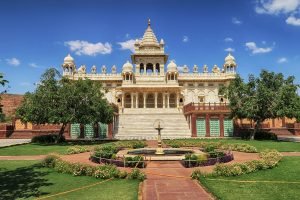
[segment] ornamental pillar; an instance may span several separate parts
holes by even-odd
[[[125,95],[123,91],[122,96],[122,108],[126,107],[124,105],[124,103]]]
[[[146,108],[146,93],[144,91],[143,96],[143,103],[144,101],[143,107]]]
[[[167,95],[167,108],[170,108],[169,102],[170,96],[169,92]]]
[[[206,129],[206,137],[210,137],[210,115],[207,113],[205,117]]]
[[[133,100],[133,93],[131,93],[131,108],[133,108],[134,101]]]
[[[191,119],[191,129],[192,133],[191,137],[197,137],[196,121],[197,117],[196,114],[192,114]]]
[[[177,93],[176,95],[177,99],[176,102],[178,109],[179,107],[179,93]]]
[[[165,108],[165,93],[162,93],[163,101],[163,108]]]
[[[138,93],[135,94],[136,98],[136,103],[135,101],[136,105],[136,108],[138,108]]]
[[[224,114],[220,114],[219,118],[220,126],[220,137],[224,137]]]

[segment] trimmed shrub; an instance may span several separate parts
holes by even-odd
[[[137,155],[139,156],[130,157],[126,157],[125,159],[126,167],[132,167],[143,168],[145,165],[144,160],[144,158],[145,157],[141,156]]]
[[[59,139],[57,138],[59,138],[57,134],[50,134],[46,135],[34,136],[31,140],[32,143],[49,144],[58,143],[62,143],[66,141],[64,136],[63,136]]]
[[[61,160],[58,156],[52,155],[48,155],[42,162],[43,166],[51,168],[60,173],[72,174],[74,176],[92,176],[96,178],[106,179],[113,178],[126,178],[143,180],[147,177],[140,171],[136,171],[137,169],[129,174],[125,171],[120,171],[116,166],[111,164],[107,164],[99,166],[91,166],[86,164],[78,163],[71,163]]]
[[[216,165],[214,169],[213,170],[213,174],[217,176],[238,176],[240,175],[250,173],[259,170],[274,168],[278,163],[281,160],[282,156],[278,151],[274,150],[266,150],[262,152],[261,151],[260,156],[261,160],[255,160],[242,163],[237,163],[229,165],[221,164]]]
[[[128,174],[127,178],[130,179],[137,179],[143,181],[145,178],[146,180],[146,175],[143,173],[138,169],[134,169],[129,173]]]
[[[42,166],[52,168],[56,165],[55,164],[56,161],[59,157],[58,156],[54,154],[51,154],[47,156],[42,160],[42,163],[41,161]]]
[[[257,152],[257,149],[253,146],[247,144],[241,143],[236,143],[232,144],[223,144],[218,148],[225,150],[229,150],[242,152],[253,153]]]
[[[277,135],[271,132],[264,131],[260,131],[256,133],[254,139],[257,140],[277,140]]]
[[[74,147],[69,147],[67,150],[67,154],[70,154],[68,155],[72,154],[76,154],[86,152],[90,151],[89,150],[89,149],[83,146],[72,146]]]

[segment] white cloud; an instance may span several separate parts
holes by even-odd
[[[224,51],[229,52],[234,52],[236,50],[233,48],[229,47],[225,49],[224,50]]]
[[[276,61],[279,63],[284,63],[288,62],[287,58],[283,57],[280,58]]]
[[[15,58],[10,58],[6,59],[7,64],[8,64],[12,66],[19,66],[21,63],[19,59],[18,61],[18,59],[14,57]]]
[[[255,10],[258,14],[273,14],[286,13],[290,13],[298,9],[300,5],[300,0],[258,0],[256,5]]]
[[[108,42],[104,43],[99,42],[97,43],[91,43],[87,41],[79,40],[73,40],[75,41],[70,41],[64,42],[64,45],[69,47],[69,49],[77,55],[82,55],[95,56],[98,54],[110,54],[112,51],[112,45],[109,43]]]
[[[294,26],[300,26],[300,18],[296,18],[293,16],[291,16],[286,19],[286,23]]]
[[[189,37],[187,36],[183,36],[183,38],[182,42],[188,42],[189,41]]]
[[[243,22],[235,17],[232,18],[232,23],[238,25],[242,24]]]
[[[229,37],[228,37],[223,40],[226,42],[233,42],[233,39]]]
[[[249,50],[253,53],[251,54],[259,54],[271,52],[273,49],[273,47],[264,47],[266,48],[261,47],[257,47],[256,43],[254,42],[247,42],[245,45],[248,49]]]
[[[29,63],[28,65],[31,67],[36,68],[40,67],[35,63]]]
[[[135,50],[134,49],[135,40],[131,39],[123,42],[119,42],[117,43],[121,46],[121,50],[129,50],[133,52],[133,54]]]

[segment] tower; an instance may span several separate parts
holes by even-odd
[[[164,41],[162,38],[159,43],[151,27],[151,23],[149,18],[147,28],[143,36],[142,40],[137,39],[134,45],[135,49],[135,53],[131,55],[131,59],[133,64],[135,64],[135,74],[138,75],[154,74],[155,75],[164,76],[164,66],[168,59],[168,55],[165,54],[164,49]]]

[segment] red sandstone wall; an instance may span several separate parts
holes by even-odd
[[[17,108],[21,103],[23,99],[23,95],[13,94],[1,94],[1,100],[0,104],[3,105],[2,110],[3,108],[3,113],[7,116],[14,116],[15,112]]]

